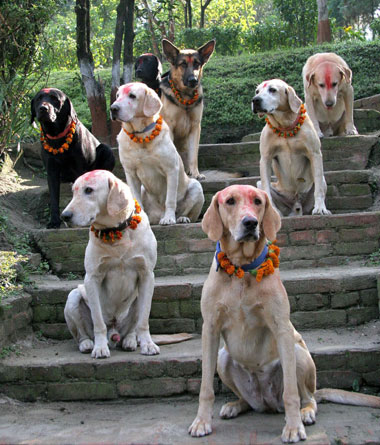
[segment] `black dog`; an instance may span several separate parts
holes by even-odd
[[[106,145],[99,142],[78,119],[72,104],[68,97],[60,90],[53,88],[44,88],[36,94],[31,103],[31,124],[36,116],[41,125],[42,159],[46,168],[50,199],[50,221],[46,228],[59,228],[61,223],[59,207],[60,182],[74,182],[76,178],[88,171],[98,169],[114,170],[115,160],[112,150]]]
[[[139,79],[149,87],[156,91],[159,96],[161,96],[160,83],[161,81],[162,65],[159,59],[153,54],[149,53],[145,53],[140,56],[136,59],[135,66],[135,77]],[[164,76],[168,74],[165,72]]]

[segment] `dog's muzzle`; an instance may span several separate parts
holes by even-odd
[[[112,104],[110,108],[110,112],[111,118],[112,120],[116,120],[118,117],[118,116],[120,109],[119,105],[115,104]]]
[[[252,240],[257,241],[259,237],[258,222],[258,221],[255,217],[249,216],[245,216],[241,221],[241,235],[237,241],[247,241]]]
[[[251,103],[252,112],[255,113],[266,112],[267,110],[263,108],[262,103],[262,98],[258,96],[254,96]]]
[[[72,219],[73,215],[73,212],[71,211],[63,211],[61,215],[62,220],[67,223],[70,223]]]
[[[198,83],[198,79],[193,75],[191,76],[189,76],[186,80],[185,85],[191,88],[195,88],[196,87]]]

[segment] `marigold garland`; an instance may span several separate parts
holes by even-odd
[[[256,277],[256,282],[261,282],[263,276],[269,275],[274,273],[274,269],[279,267],[280,262],[279,260],[280,248],[274,243],[278,242],[276,240],[272,242],[268,242],[268,253],[265,261],[257,268],[253,270],[248,271],[251,275]],[[230,276],[235,275],[239,278],[243,278],[245,273],[241,267],[235,266],[232,264],[225,253],[221,251],[217,254],[217,258],[219,262],[221,268]]]
[[[301,104],[299,115],[297,119],[296,124],[291,128],[277,128],[272,125],[267,116],[265,120],[268,125],[272,130],[272,131],[280,137],[284,137],[285,138],[289,137],[293,137],[297,134],[304,122],[306,118],[306,109],[304,105],[305,104]]]
[[[111,229],[95,229],[94,226],[91,226],[91,231],[94,232],[95,237],[99,238],[104,242],[110,242],[112,243],[116,241],[121,239],[123,235],[122,231],[119,230],[119,228]],[[135,208],[134,213],[130,219],[126,223],[125,228],[129,227],[133,230],[135,230],[140,222],[141,222],[142,218],[139,214],[141,211],[141,207],[135,198]]]
[[[163,120],[161,114],[156,122],[156,126],[152,131],[150,135],[143,138],[137,136],[133,133],[128,132],[125,128],[123,128],[124,132],[128,135],[133,142],[140,143],[147,142],[145,143],[152,141],[157,136],[160,134],[162,128],[162,124]]]
[[[192,98],[190,99],[183,99],[180,93],[176,88],[174,85],[174,83],[170,78],[169,80],[169,84],[173,93],[175,96],[178,102],[182,103],[181,104],[186,106],[191,105],[196,102],[199,98],[199,94],[197,89],[194,90],[194,93]]]
[[[52,147],[48,144],[47,136],[45,135],[43,131],[42,126],[40,126],[40,130],[41,134],[40,138],[43,148],[54,155],[56,155],[59,153],[63,153],[68,150],[71,143],[73,139],[74,134],[76,130],[76,123],[73,119],[69,127],[68,133],[66,137],[65,142],[58,148],[57,149]]]

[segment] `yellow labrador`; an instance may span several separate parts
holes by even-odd
[[[304,108],[301,100],[296,94],[293,88],[280,79],[273,79],[261,83],[256,90],[256,94],[252,100],[252,111],[260,116],[267,115],[267,125],[263,128],[260,138],[260,173],[261,181],[257,185],[267,193],[272,203],[283,216],[309,214],[330,214],[325,205],[325,198],[327,187],[323,171],[321,144],[313,125]],[[271,184],[271,167],[278,181]]]
[[[234,185],[226,188],[215,195],[202,221],[202,228],[211,240],[220,242],[217,249],[223,251],[231,264],[247,269],[242,275],[229,270],[217,254],[214,260],[202,291],[201,306],[203,319],[202,338],[202,378],[197,416],[189,428],[189,433],[196,438],[212,433],[211,423],[214,399],[213,381],[216,368],[221,379],[237,396],[238,400],[227,403],[220,409],[221,418],[232,418],[247,410],[280,412],[285,410],[286,423],[281,436],[284,442],[295,442],[306,439],[304,424],[314,424],[317,411],[317,404],[314,395],[316,387],[316,368],[305,343],[290,321],[290,308],[286,291],[281,281],[278,269],[274,268],[260,281],[253,275],[255,267],[268,257],[267,248],[267,239],[274,240],[281,224],[280,216],[272,206],[267,194],[262,190],[246,185]],[[351,394],[345,391],[325,389],[317,392],[318,400],[323,400],[380,407],[380,398],[361,394]],[[218,352],[220,337],[224,339],[224,346]]]
[[[308,58],[302,72],[306,106],[310,117],[314,125],[319,137],[341,135],[356,135],[358,133],[353,120],[353,101],[354,97],[353,88],[351,83],[352,77],[352,73],[346,62],[339,56],[334,53],[318,53]]]
[[[167,124],[159,115],[162,107],[162,103],[156,92],[142,83],[131,83],[119,87],[116,100],[111,107],[112,118],[122,123],[122,128],[118,138],[120,160],[125,171],[127,182],[131,188],[134,196],[141,202],[148,215],[151,224],[161,224],[165,225],[179,223],[196,222],[203,206],[204,198],[202,187],[196,179],[188,177],[185,172],[182,160],[178,153],[170,136],[170,132]]]
[[[157,243],[149,224],[148,217],[135,201],[129,187],[111,173],[104,170],[94,170],[78,178],[73,185],[73,198],[61,214],[63,220],[76,226],[92,225],[84,260],[86,273],[84,283],[69,293],[64,313],[68,328],[77,342],[82,353],[91,352],[93,358],[105,358],[110,356],[109,346],[119,345],[125,350],[136,350],[138,343],[142,354],[149,355],[159,354],[159,347],[152,341],[149,329],[149,317],[154,286],[154,269],[157,256]]]

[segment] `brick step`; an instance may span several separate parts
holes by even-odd
[[[288,293],[292,313],[291,318],[297,329],[327,328],[341,326],[354,326],[378,317],[379,313],[379,299],[377,287],[380,267],[366,267],[342,266],[327,268],[287,270],[281,270],[281,277]],[[151,333],[201,332],[202,321],[200,309],[200,300],[203,284],[207,275],[196,275],[157,277],[150,316]],[[71,337],[65,323],[63,311],[67,296],[83,280],[61,280],[56,277],[42,276],[27,290],[32,297],[31,305],[33,312],[32,321],[33,329],[46,337],[56,339],[67,339]]]
[[[281,256],[282,268],[292,268],[326,266],[344,264],[348,261],[363,260],[379,248],[378,228],[380,224],[380,212],[368,212],[325,216],[317,216],[287,217],[282,219],[282,226],[277,238],[282,251]],[[153,230],[158,241],[158,258],[155,271],[156,276],[173,275],[181,275],[195,273],[206,273],[209,269],[215,248],[215,244],[208,239],[201,229],[200,223],[168,226],[152,226]],[[83,228],[51,230],[44,229],[33,231],[33,237],[44,258],[46,258],[55,273],[64,274],[70,273],[83,274],[84,270],[83,261],[85,248],[88,241],[88,228]]]
[[[201,373],[201,339],[198,337],[183,343],[161,346],[161,354],[153,357],[143,356],[137,352],[112,351],[110,359],[96,360],[87,355],[80,354],[73,340],[52,343],[37,341],[31,346],[20,346],[18,353],[2,360],[0,366],[0,392],[10,397],[25,401],[34,401],[38,399],[52,400],[109,400],[123,398],[150,397],[165,397],[186,394],[195,394],[199,392]],[[380,322],[377,320],[358,327],[315,330],[302,332],[315,361],[318,372],[318,386],[350,389],[361,387],[369,388],[373,391],[378,391],[380,386],[380,345],[378,340],[380,332]],[[216,393],[227,392],[216,376],[215,385]]]
[[[359,134],[364,134],[372,132],[377,132],[380,128],[380,111],[373,109],[354,109],[354,122]],[[242,142],[247,142],[258,141],[260,137],[261,132],[246,135],[242,138]],[[264,126],[265,121],[262,125]]]

